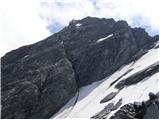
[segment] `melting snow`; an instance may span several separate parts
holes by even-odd
[[[98,42],[96,43],[101,42],[113,36],[113,34],[108,35],[107,37],[101,38],[95,42]]]
[[[153,49],[148,51],[148,53],[143,56],[138,60],[135,63],[131,63],[125,66],[124,66],[115,72],[115,73],[108,77],[102,80],[83,87],[79,89],[79,95],[76,94],[75,97],[70,100],[58,113],[53,116],[55,118],[89,118],[91,117],[102,110],[103,110],[106,105],[111,102],[115,103],[120,99],[122,98],[122,104],[121,106],[128,103],[133,103],[134,101],[138,101],[140,102],[149,98],[148,95],[149,92],[157,93],[158,91],[158,73],[155,74],[144,79],[140,82],[136,84],[128,86],[123,89],[111,100],[105,103],[101,104],[100,103],[101,100],[110,93],[118,90],[114,88],[116,87],[114,83],[111,87],[110,84],[113,82],[119,77],[124,74],[124,76],[117,81],[117,82],[123,79],[128,77],[133,74],[145,68],[158,61],[158,49]],[[114,111],[113,111],[109,114],[108,118],[114,114],[118,109]],[[133,69],[127,74],[125,74],[129,69]],[[77,99],[77,103],[75,104],[76,99]]]

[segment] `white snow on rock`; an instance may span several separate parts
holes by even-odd
[[[26,55],[22,58],[26,58],[30,56],[29,55]]]
[[[122,67],[113,74],[106,78],[102,80],[83,87],[79,89],[79,95],[76,94],[65,106],[60,109],[58,113],[57,113],[51,118],[90,118],[96,114],[97,113],[104,109],[104,108],[107,104],[112,102],[114,103],[118,102],[118,100],[122,98],[122,106],[129,103],[137,102],[141,102],[145,100],[149,99],[148,94],[150,92],[157,93],[158,91],[158,73],[154,74],[151,76],[147,77],[141,81],[136,84],[128,86],[121,90],[119,92],[113,99],[107,102],[103,103],[100,104],[100,101],[110,93],[113,92],[118,91],[115,87],[116,83],[142,70],[146,68],[154,63],[158,62],[158,49],[152,49],[138,60]],[[113,82],[121,76],[122,76],[117,82],[111,86],[109,85]],[[118,109],[116,110],[111,112],[108,116],[108,118],[114,114]],[[130,70],[130,72],[126,71]],[[128,72],[127,73],[127,74],[124,73]]]
[[[113,36],[113,34],[108,35],[107,37],[101,38],[100,39],[96,41],[98,43],[103,41]]]
[[[78,23],[74,26],[79,27],[83,24]]]

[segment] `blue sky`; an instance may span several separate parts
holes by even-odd
[[[2,34],[0,34],[0,48],[1,48],[0,52],[0,56],[4,55],[7,52],[13,49],[15,49],[23,45],[31,44],[43,39],[47,37],[55,32],[57,32],[63,28],[63,27],[68,25],[69,21],[73,19],[81,19],[87,16],[91,16],[103,18],[103,17],[108,18],[113,18],[116,20],[122,19],[127,21],[132,27],[143,27],[148,31],[150,35],[158,34],[160,16],[159,11],[159,0],[0,0],[0,17],[3,19],[0,19],[0,30]]]

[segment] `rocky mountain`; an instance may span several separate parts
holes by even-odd
[[[157,87],[158,79],[157,75],[159,66],[157,55],[159,35],[153,37],[149,36],[145,30],[141,28],[131,28],[126,21],[116,21],[113,19],[87,17],[81,20],[72,20],[67,27],[47,38],[37,43],[19,48],[8,53],[1,58],[1,73],[2,109],[2,118],[50,118],[51,116],[54,118],[72,118],[76,117],[97,118],[157,118],[158,114],[152,115],[147,111],[159,111],[159,105],[158,85]],[[135,92],[134,89],[140,90]]]

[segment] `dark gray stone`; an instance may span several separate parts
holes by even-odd
[[[157,102],[159,103],[159,98],[157,98],[153,100],[150,99],[146,101],[142,102],[134,102],[134,104],[130,103],[125,105],[120,108],[121,109],[117,111],[114,115],[109,118],[114,119],[158,119],[159,117],[159,106],[160,105],[155,103]]]
[[[118,93],[119,92],[112,92],[109,94],[104,98],[100,101],[100,103],[104,103],[109,101],[115,97]]]
[[[150,91],[149,96],[150,100],[155,100],[157,97],[158,96],[153,93],[151,92]]]
[[[159,106],[156,104],[151,104],[147,109],[147,110],[143,118],[146,119],[159,119]]]
[[[117,109],[121,106],[122,102],[122,99],[118,99],[120,100],[116,103],[115,104],[111,102],[112,103],[110,103],[106,106],[105,107],[105,108],[98,113],[92,117],[90,118],[97,119],[106,119],[111,112]]]
[[[48,118],[52,116],[58,110],[77,92],[77,85],[75,79],[75,74],[71,62],[67,59],[65,51],[63,45],[58,42],[52,41],[48,42],[43,40],[42,42],[29,46],[29,48],[23,47],[19,49],[9,53],[2,57],[2,118]],[[26,52],[20,52],[24,50]]]
[[[158,72],[159,68],[159,63],[157,62],[144,69],[132,75],[127,78],[122,80],[115,85],[115,88],[120,89],[122,89],[126,86],[132,85],[137,83],[141,81],[145,78],[154,74]]]

